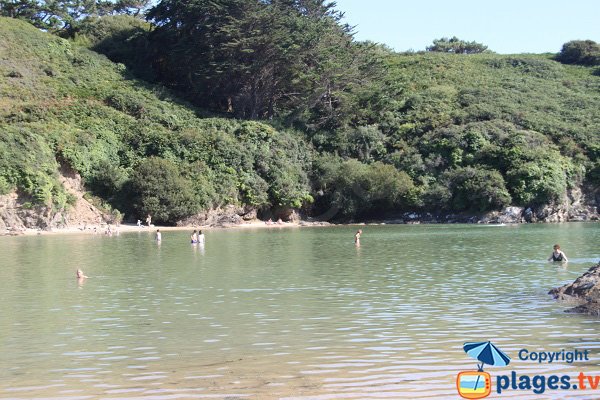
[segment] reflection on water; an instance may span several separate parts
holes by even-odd
[[[116,236],[49,236],[0,239],[0,290],[4,298],[1,322],[0,398],[181,398],[276,399],[457,398],[454,380],[459,371],[476,369],[476,362],[461,351],[463,342],[491,340],[514,359],[509,367],[485,369],[493,375],[516,371],[520,374],[600,374],[597,331],[600,320],[568,314],[546,294],[550,288],[573,280],[598,260],[599,224],[565,224],[516,226],[364,226],[360,249],[353,245],[353,227],[208,231],[205,246],[189,245],[189,232],[164,232],[159,247],[150,232],[133,233]],[[590,362],[571,364],[541,364],[516,358],[520,348],[547,351],[578,348],[593,349]],[[545,261],[557,241],[571,260],[568,264],[553,264]],[[533,392],[506,391],[501,397],[540,399]],[[73,276],[78,267],[90,277],[79,283]],[[543,398],[564,398],[564,391],[547,391]]]

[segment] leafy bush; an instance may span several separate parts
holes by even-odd
[[[534,162],[527,162],[513,166],[507,173],[507,182],[516,204],[525,206],[530,205],[540,205],[554,203],[560,200],[566,194],[567,184],[567,176],[561,164],[547,159],[541,159]]]
[[[191,189],[191,182],[181,176],[179,169],[175,164],[167,160],[156,157],[151,157],[141,162],[133,171],[129,185],[132,198],[132,208],[133,214],[139,217],[150,214],[156,222],[172,224],[179,220],[198,212],[200,206]]]
[[[144,103],[139,97],[136,93],[120,93],[116,92],[109,95],[106,100],[106,104],[120,111],[122,111],[136,118],[141,118],[144,114],[145,110],[143,105]]]
[[[459,211],[474,211],[481,212],[501,209],[510,204],[511,198],[506,187],[502,175],[497,171],[471,167],[464,167],[451,170],[445,173],[444,179],[446,180],[451,196],[449,203],[452,210]]]
[[[106,199],[112,199],[123,190],[123,187],[128,180],[128,174],[126,170],[118,165],[113,164],[106,160],[101,160],[98,164],[87,182],[88,186],[96,195]]]
[[[317,209],[322,213],[334,208],[339,216],[345,218],[363,217],[371,215],[380,216],[388,212],[405,210],[414,205],[415,187],[410,177],[404,172],[396,170],[393,166],[379,162],[368,165],[353,159],[344,161],[335,157],[323,157],[317,160],[318,190],[323,193],[317,203]]]
[[[576,41],[571,41],[564,44],[560,52],[557,54],[556,59],[561,62],[567,64],[576,64],[592,66],[600,65],[600,44],[597,43],[591,40],[574,40]]]
[[[243,203],[259,208],[264,208],[271,205],[269,201],[269,194],[268,196],[269,184],[262,178],[256,174],[246,173],[241,176],[239,189],[241,193]]]
[[[335,146],[341,155],[358,159],[364,162],[370,162],[375,160],[379,160],[384,157],[387,151],[386,146],[388,138],[379,130],[377,125],[370,125],[368,126],[359,126],[355,128],[344,130],[339,130],[335,142]]]
[[[31,127],[23,126],[0,126],[1,133],[0,138],[0,190],[5,193],[16,187],[30,197],[34,205],[43,205],[50,206],[54,205],[58,208],[64,208],[71,200],[58,180],[58,164],[55,159],[51,146],[47,138],[34,132]]]
[[[11,192],[14,186],[12,186],[4,176],[0,176],[0,195],[4,195],[7,194]]]
[[[487,46],[480,43],[474,42],[476,41],[469,42],[461,40],[455,36],[449,39],[444,37],[443,38],[434,40],[432,46],[427,47],[426,51],[437,52],[441,52],[457,54],[470,54],[481,53],[487,50]]]

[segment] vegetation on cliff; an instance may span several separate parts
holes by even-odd
[[[597,71],[599,47],[593,42],[568,42],[557,55],[498,55],[485,50],[485,45],[453,38],[436,40],[428,52],[400,54],[375,44],[354,41],[351,29],[340,22],[340,12],[322,2],[163,1],[150,10],[147,22],[130,15],[94,15],[74,20],[68,30],[56,29],[64,38],[40,31],[26,22],[0,17],[0,194],[17,190],[26,203],[68,207],[71,200],[57,181],[58,166],[66,164],[82,175],[89,190],[106,203],[132,217],[153,213],[158,222],[171,223],[204,209],[226,204],[246,205],[265,210],[275,207],[304,208],[308,214],[342,218],[363,218],[413,210],[482,212],[512,205],[537,207],[562,201],[569,187],[600,184],[600,78]],[[470,46],[471,51],[446,49],[456,43]]]

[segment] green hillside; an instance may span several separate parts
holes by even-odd
[[[59,208],[67,206],[70,200],[57,181],[59,165],[64,164],[79,172],[92,192],[130,216],[152,212],[158,222],[172,222],[205,208],[232,203],[242,203],[258,207],[279,204],[298,207],[309,199],[310,150],[297,134],[275,130],[270,126],[257,122],[210,118],[174,97],[165,89],[134,79],[122,64],[112,63],[104,57],[63,39],[42,32],[25,22],[0,18],[0,194],[17,189],[30,205],[45,204]]]
[[[582,186],[597,190],[600,182],[600,77],[594,67],[561,64],[548,55],[445,54],[441,53],[396,54],[378,46],[366,46],[368,56],[377,61],[377,76],[339,89],[335,112],[329,112],[327,123],[321,126],[315,123],[322,109],[296,113],[291,109],[262,122],[219,117],[221,109],[204,110],[193,104],[222,104],[218,102],[200,102],[170,81],[153,84],[135,78],[136,66],[116,63],[71,41],[43,32],[22,21],[0,17],[0,195],[17,190],[25,206],[47,205],[60,210],[73,201],[57,181],[59,166],[68,166],[82,175],[88,190],[105,204],[134,219],[151,212],[158,222],[172,223],[203,210],[227,204],[245,205],[262,210],[300,208],[312,216],[335,210],[331,215],[341,219],[378,217],[408,211],[482,212],[512,205],[537,207],[563,201],[569,189]],[[290,115],[302,115],[291,122]]]

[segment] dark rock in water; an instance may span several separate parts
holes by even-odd
[[[567,312],[582,313],[593,315],[600,316],[600,262],[595,266],[591,267],[588,271],[578,278],[572,283],[550,290],[549,293],[559,300],[578,305],[574,308],[567,310]]]
[[[566,310],[566,312],[573,313],[578,313],[596,316],[600,317],[600,299],[596,299],[575,307],[571,309]]]

